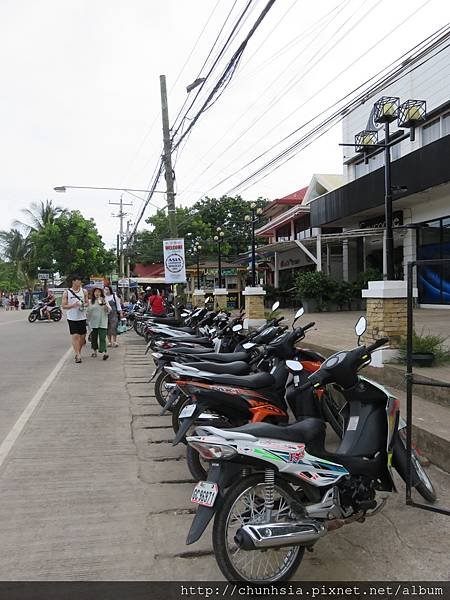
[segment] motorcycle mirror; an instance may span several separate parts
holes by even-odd
[[[206,297],[204,303],[207,304],[211,302],[212,300],[212,298],[210,297]]]
[[[181,314],[182,317],[186,317],[190,314],[188,312],[184,312],[182,313]]]
[[[359,346],[360,337],[364,334],[367,329],[367,320],[365,316],[361,316],[358,320],[355,326],[355,332],[358,337],[358,344]]]
[[[242,345],[242,347],[246,350],[248,350],[256,346],[256,343],[248,342],[247,342]]]
[[[272,313],[276,311],[279,307],[281,302],[277,301],[272,305],[271,310]]]
[[[237,324],[232,327],[232,331],[235,332],[241,331],[243,328],[242,324]]]
[[[305,312],[303,307],[301,307],[295,314],[295,315],[294,319],[296,320],[302,316],[303,316],[304,312]]]
[[[292,372],[300,372],[303,370],[303,366],[301,362],[293,360],[287,360],[286,363],[287,368]]]

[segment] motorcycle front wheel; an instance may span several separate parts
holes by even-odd
[[[31,323],[35,322],[37,319],[37,313],[33,312],[31,312],[28,316],[28,321]]]
[[[412,475],[412,485],[427,502],[434,503],[437,499],[437,495],[431,480],[419,460],[416,450],[413,447],[411,451]],[[405,482],[407,479],[407,467],[406,460],[407,456],[406,445],[406,431],[400,429],[393,446],[393,465]]]
[[[215,517],[212,537],[215,556],[220,570],[228,581],[243,581],[255,583],[270,583],[289,580],[296,571],[303,557],[305,549],[303,546],[290,546],[253,550],[245,550],[239,547],[235,539],[236,533],[242,526],[264,522],[265,514],[264,495],[265,491],[264,474],[259,473],[240,480],[227,491],[225,498]],[[272,511],[271,522],[284,522],[297,519],[292,507],[297,501],[289,485],[276,477],[274,493],[274,507]]]
[[[161,407],[164,407],[167,401],[169,395],[169,391],[165,387],[165,383],[171,383],[172,380],[168,373],[163,370],[158,376],[155,381],[154,388],[157,401]]]

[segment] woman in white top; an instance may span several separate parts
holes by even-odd
[[[105,300],[109,303],[111,310],[108,316],[108,331],[107,329],[108,345],[110,347],[118,347],[117,338],[117,329],[119,320],[122,316],[122,309],[119,298],[112,290],[108,285],[104,287]]]

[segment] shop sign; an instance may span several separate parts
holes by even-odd
[[[222,276],[230,276],[237,275],[237,269],[235,268],[224,268],[220,271],[222,272]],[[207,268],[206,273],[210,275],[218,275],[218,269],[208,269]]]
[[[186,283],[186,271],[184,245],[184,239],[163,240],[165,278],[165,283]]]
[[[124,288],[130,287],[129,286],[129,280],[128,278],[118,279],[118,286]]]
[[[367,228],[374,229],[381,228],[385,228],[385,214],[363,221],[359,222],[359,228],[363,229]],[[393,227],[398,227],[403,225],[403,211],[394,211],[392,217],[392,223]]]
[[[38,275],[38,279],[43,281],[51,279],[50,278],[50,274],[48,273],[39,272]]]

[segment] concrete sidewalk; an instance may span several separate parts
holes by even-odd
[[[171,447],[173,435],[169,417],[158,417],[160,409],[148,380],[152,366],[142,339],[132,332],[120,338],[122,346],[113,352],[108,362],[85,358],[82,365],[67,363],[21,434],[0,473],[0,579],[7,580],[187,580],[209,581],[222,579],[212,552],[210,527],[198,544],[186,546],[185,541],[195,510],[189,500],[193,485],[184,458],[185,446]],[[450,523],[445,517],[405,506],[402,485],[399,481],[400,494],[392,498],[386,510],[370,521],[346,527],[320,541],[313,554],[307,553],[295,579],[323,581],[338,580],[439,580],[447,577],[443,558],[450,553]],[[432,465],[430,473],[442,500],[449,494],[449,477]]]

